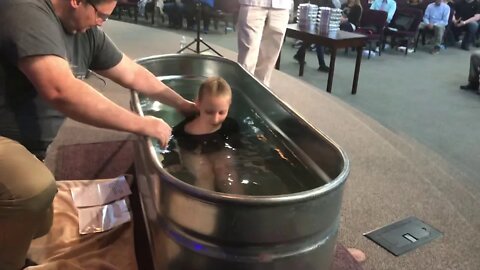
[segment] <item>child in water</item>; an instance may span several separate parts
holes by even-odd
[[[217,77],[210,77],[202,83],[199,89],[195,103],[198,109],[199,113],[196,117],[186,119],[173,128],[173,134],[177,141],[180,149],[180,155],[183,166],[195,177],[195,185],[202,188],[227,193],[241,194],[242,192],[238,178],[234,168],[234,153],[235,149],[239,144],[238,138],[239,132],[239,127],[235,120],[227,117],[232,100],[232,92],[230,86],[223,78]]]

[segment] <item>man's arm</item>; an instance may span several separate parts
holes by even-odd
[[[443,13],[442,20],[440,24],[443,26],[444,26],[448,25],[449,22],[448,22],[450,14],[451,11],[449,6],[447,4],[445,10]]]
[[[431,7],[432,6],[428,5],[425,11],[423,18],[423,22],[426,24],[430,24],[429,19],[430,17]]]
[[[117,105],[102,95],[90,86],[82,81],[75,78],[70,70],[68,62],[58,56],[48,55],[46,56],[35,56],[22,58],[18,63],[18,67],[27,77],[41,96],[52,106],[72,119],[91,125],[99,127],[135,133],[154,137],[160,140],[161,145],[166,145],[170,137],[171,129],[163,120],[152,117],[141,117]]]
[[[96,72],[112,80],[126,88],[133,89],[152,98],[177,109],[178,111],[188,115],[194,113],[196,110],[194,103],[185,99],[159,80],[150,72],[143,67],[133,61],[124,54],[119,64],[107,70],[100,70]]]
[[[388,11],[387,17],[387,21],[390,22],[391,22],[392,19],[396,11],[397,6],[395,1],[391,1],[391,5]]]
[[[462,21],[460,21],[460,25],[462,26],[467,24],[471,22],[475,22],[479,20],[480,18],[480,14],[475,14],[475,15],[471,17],[466,20]]]

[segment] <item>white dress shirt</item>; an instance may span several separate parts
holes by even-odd
[[[292,5],[292,0],[239,0],[240,5],[245,5],[262,7],[278,9],[290,9]]]

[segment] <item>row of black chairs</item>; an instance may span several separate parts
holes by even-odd
[[[232,28],[235,29],[236,22],[239,8],[240,7],[238,1],[232,0],[215,0],[215,5],[212,11],[211,15],[214,20],[214,25],[217,29],[218,21],[220,20],[224,21],[225,25],[225,34],[227,34],[227,29],[229,29],[229,23],[232,22]],[[114,13],[116,14],[118,19],[121,20],[123,12],[127,12],[129,16],[134,18],[134,22],[138,24],[138,4],[139,0],[118,0]],[[145,7],[145,17],[148,22],[150,15],[151,24],[155,24],[155,19],[157,11],[156,5],[158,0],[154,0],[147,3]],[[165,17],[161,16],[162,23],[166,22],[165,21]]]
[[[405,47],[405,54],[407,54],[409,48],[415,44],[415,40],[419,25],[423,18],[423,11],[419,9],[410,7],[398,7],[391,22],[387,26],[387,13],[384,11],[365,9],[363,12],[360,24],[356,31],[367,36],[367,43],[369,51],[368,59],[372,50],[372,45],[379,45],[379,56],[384,47],[388,37],[390,37],[390,43],[393,48],[398,42],[402,42]]]
[[[415,6],[410,5],[406,0],[397,0],[397,8],[391,22],[387,25],[387,12],[375,10],[370,10],[367,0],[362,0],[363,13],[361,19],[360,24],[356,31],[367,36],[367,43],[369,51],[368,59],[374,46],[379,45],[379,56],[385,46],[388,37],[390,37],[390,44],[395,47],[400,41],[405,47],[405,55],[407,55],[410,48],[416,51],[419,40],[422,39],[422,43],[425,43],[425,35],[428,34],[428,30],[419,30],[419,26],[423,19],[423,15],[426,7],[435,0],[426,0]],[[449,22],[451,22],[454,12],[450,12]],[[452,26],[447,25],[447,29]]]

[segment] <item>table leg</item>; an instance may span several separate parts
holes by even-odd
[[[305,63],[305,57],[301,58],[302,61],[299,63],[300,67],[299,68],[299,76],[303,76]]]
[[[363,47],[357,47],[357,54],[355,67],[353,83],[352,86],[352,90],[351,94],[354,95],[356,94],[357,90],[358,81],[360,68],[362,57],[362,55]]]
[[[333,47],[331,47],[330,50],[330,69],[328,75],[327,88],[327,92],[330,93],[331,93],[333,79],[335,66],[336,56],[337,49]]]

